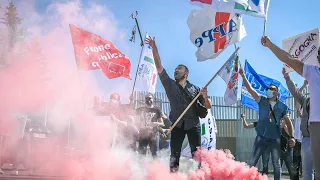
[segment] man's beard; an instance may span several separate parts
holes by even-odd
[[[180,76],[182,77],[175,77],[175,81],[178,82],[179,82],[184,79],[184,76]]]

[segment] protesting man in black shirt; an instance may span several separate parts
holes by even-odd
[[[157,140],[156,138],[157,132],[159,128],[164,126],[164,124],[162,118],[162,114],[161,110],[153,105],[154,98],[153,98],[152,94],[147,94],[145,98],[145,101],[146,107],[141,107],[136,109],[137,117],[138,117],[139,137],[139,153],[142,154],[146,154],[147,150],[147,146],[149,145],[152,155],[154,158],[157,154]]]
[[[174,73],[174,80],[169,77],[165,69],[163,68],[154,38],[147,38],[146,43],[151,46],[156,67],[159,74],[160,79],[165,89],[168,98],[170,102],[171,111],[170,112],[169,119],[174,123],[179,117],[191,102],[194,97],[200,92],[201,93],[197,101],[192,106],[184,115],[174,128],[171,133],[171,139],[170,172],[176,172],[179,167],[179,161],[181,153],[181,147],[186,134],[187,134],[190,146],[192,157],[197,149],[197,148],[201,146],[201,131],[199,118],[198,113],[198,107],[201,106],[206,110],[211,108],[211,103],[208,97],[206,88],[204,88],[200,91],[200,88],[190,83],[187,79],[189,72],[188,68],[184,65],[178,65]]]

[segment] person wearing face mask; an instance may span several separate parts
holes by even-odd
[[[105,120],[102,120],[107,124],[106,129],[110,128],[110,124],[108,123],[114,123],[115,126],[107,133],[109,133],[109,137],[112,137],[112,141],[110,143],[110,147],[118,146],[119,145],[123,145],[121,138],[124,134],[122,133],[125,133],[124,129],[129,128],[133,132],[137,131],[131,126],[123,126],[123,122],[127,122],[130,118],[131,113],[130,112],[130,108],[132,108],[134,104],[133,103],[132,96],[130,96],[130,104],[121,104],[120,97],[121,96],[117,93],[112,93],[110,96],[109,102],[104,102],[100,99],[98,97],[94,97],[93,110],[96,116],[106,116]],[[110,119],[106,118],[110,116]],[[134,144],[133,141],[132,144]],[[107,121],[110,120],[112,121]]]
[[[320,158],[319,154],[320,148],[320,113],[319,109],[320,103],[320,60],[320,48],[311,53],[317,53],[317,59],[311,59],[307,61],[302,61],[283,50],[271,41],[269,37],[263,36],[261,39],[261,44],[266,47],[270,49],[278,59],[289,66],[293,69],[300,75],[302,76],[308,81],[310,93],[310,108],[309,127],[308,127],[310,135],[310,143],[313,159],[313,163],[315,170],[315,179],[320,180],[320,173],[316,173],[320,171]],[[307,64],[310,62],[319,62],[313,65]]]
[[[144,107],[137,108],[136,111],[138,122],[137,122],[139,130],[139,147],[138,149],[139,153],[145,155],[147,151],[147,147],[149,146],[151,153],[154,158],[157,154],[157,146],[158,148],[157,139],[156,140],[157,136],[158,129],[164,126],[164,124],[162,118],[162,113],[160,109],[154,106],[154,99],[152,94],[147,94],[145,97],[145,102],[146,106]]]
[[[119,120],[124,121],[126,121],[126,119],[130,114],[131,116],[130,109],[133,108],[133,99],[131,94],[130,99],[130,103],[128,104],[121,104],[121,102],[120,95],[117,93],[112,93],[110,96],[109,102],[104,102],[100,99],[98,97],[94,97],[94,104],[93,108],[96,114],[96,115],[103,116],[110,116],[111,114]]]
[[[179,167],[179,162],[181,154],[181,150],[182,144],[186,134],[188,138],[192,156],[193,157],[198,148],[201,147],[201,133],[200,122],[199,117],[204,115],[211,107],[211,103],[207,93],[207,89],[205,88],[201,89],[198,87],[192,84],[187,80],[189,74],[189,70],[186,65],[181,64],[176,67],[174,74],[174,79],[170,78],[166,71],[162,65],[158,50],[155,42],[155,38],[147,38],[146,42],[152,49],[154,61],[162,84],[163,85],[170,103],[171,110],[169,115],[169,119],[174,123],[184,111],[195,97],[200,93],[200,95],[197,100],[184,115],[182,118],[171,131],[170,144],[171,155],[170,156],[170,171],[174,173],[178,171]]]
[[[283,118],[288,128],[288,133],[290,137],[288,143],[292,148],[295,144],[293,125],[288,115],[288,106],[278,100],[278,88],[275,84],[270,84],[266,92],[266,97],[260,95],[254,90],[249,82],[246,77],[242,68],[240,68],[239,73],[242,77],[244,83],[247,90],[255,100],[258,104],[259,110],[259,116],[257,125],[256,129],[257,135],[253,147],[253,151],[250,159],[248,163],[251,166],[255,166],[257,163],[261,155],[266,151],[271,153],[271,158],[273,163],[274,173],[274,179],[277,180],[281,179],[281,173],[280,158],[281,154],[280,141],[281,131],[280,127],[281,119]]]
[[[269,172],[268,173],[268,168],[270,152],[264,151],[266,152],[262,154],[262,160],[263,168],[262,166],[263,170],[262,168],[262,174],[268,174]],[[254,121],[248,124],[246,120],[246,116],[245,113],[242,113],[241,116],[243,127],[246,129],[256,128],[257,126],[257,121]]]

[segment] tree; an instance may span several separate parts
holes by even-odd
[[[5,17],[1,18],[1,23],[6,25],[7,29],[8,27],[9,39],[9,47],[13,47],[16,37],[17,32],[17,28],[20,23],[21,25],[21,20],[18,16],[18,10],[16,6],[14,5],[13,0],[8,0],[9,4],[4,8],[5,10],[4,16]]]
[[[0,44],[1,48],[0,53],[0,65],[5,66],[9,64],[13,61],[14,57],[18,57],[22,55],[25,52],[23,52],[25,44],[24,39],[26,32],[24,29],[17,27],[21,24],[21,20],[18,16],[18,10],[16,6],[14,5],[13,0],[8,0],[8,5],[0,7],[1,11],[3,10],[4,13],[2,18],[0,18],[0,24],[6,25],[4,26],[6,27],[1,27],[0,30]]]
[[[41,46],[37,37],[35,37],[29,42],[26,50],[26,54],[25,59],[26,57],[26,62],[30,67],[29,71],[30,70],[32,70],[33,75],[32,77],[33,79],[40,88],[42,88],[41,92],[47,92],[49,89],[49,87],[51,79],[50,66],[48,63],[48,61],[45,56],[42,52],[42,50]]]

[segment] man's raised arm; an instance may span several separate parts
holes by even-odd
[[[267,47],[276,55],[279,60],[285,63],[295,70],[298,74],[302,76],[303,74],[303,69],[304,65],[303,62],[299,61],[298,59],[294,58],[288,53],[280,48],[272,42],[271,41],[269,37],[265,36],[261,38],[261,41],[262,45]]]
[[[308,83],[308,81],[306,80],[304,80],[304,84],[300,87],[299,92],[302,93],[303,93],[303,90],[307,87]]]
[[[289,118],[289,115],[288,114],[283,117],[287,126],[288,130],[288,135],[290,136],[289,143],[290,147],[294,147],[295,143],[294,136],[294,128],[292,122]]]
[[[244,72],[242,68],[243,67],[240,67],[239,72],[239,73],[242,77],[244,83],[246,87],[246,88],[251,95],[255,100],[257,102],[259,102],[261,97],[260,96],[252,87],[251,84],[250,84],[245,76]]]
[[[163,68],[159,54],[155,41],[155,38],[147,37],[149,38],[147,38],[145,43],[151,46],[153,54],[154,62],[155,60],[155,65],[159,74],[161,74],[163,70]]]
[[[286,82],[288,89],[294,98],[297,103],[301,106],[303,103],[304,105],[305,98],[304,96],[294,84],[292,80],[291,80],[289,75],[285,70],[283,67],[282,73],[286,81]],[[295,107],[298,109],[301,109],[299,108]]]

